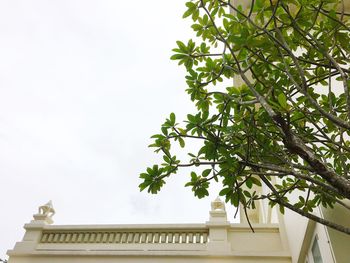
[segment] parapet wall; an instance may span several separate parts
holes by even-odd
[[[9,263],[31,263],[54,262],[60,263],[77,262],[85,263],[90,262],[112,263],[125,262],[203,262],[237,262],[274,262],[283,263],[292,262],[285,239],[280,232],[278,224],[253,224],[254,234],[247,224],[231,224],[227,221],[225,208],[222,202],[216,199],[213,203],[209,221],[204,224],[161,224],[139,225],[52,225],[51,214],[44,211],[55,211],[51,208],[39,210],[39,214],[34,215],[34,220],[24,226],[26,232],[22,241],[16,243],[14,249],[8,251]]]

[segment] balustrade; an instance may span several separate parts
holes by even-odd
[[[48,231],[44,230],[41,236],[40,243],[104,243],[127,244],[189,244],[191,243],[204,244],[208,242],[208,229],[195,229],[193,230],[183,230],[185,231],[177,230],[161,231],[153,230],[131,231],[79,231],[58,231],[52,230]]]

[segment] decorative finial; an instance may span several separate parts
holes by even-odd
[[[53,222],[52,217],[55,213],[52,203],[51,199],[50,201],[45,204],[46,205],[39,206],[37,214],[33,215],[34,219],[34,221],[43,222],[48,224],[52,224]]]
[[[39,214],[50,217],[51,218],[55,213],[55,211],[52,204],[52,203],[51,199],[50,201],[46,203],[46,204],[39,207]]]
[[[212,202],[211,203],[211,207],[212,211],[225,211],[225,205],[223,201],[218,197]]]

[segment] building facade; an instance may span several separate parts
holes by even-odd
[[[277,223],[253,223],[254,233],[250,228],[247,223],[231,224],[227,219],[224,203],[217,199],[212,202],[209,221],[202,224],[174,224],[138,225],[53,225],[51,219],[53,210],[50,204],[41,207],[32,221],[24,226],[26,232],[22,241],[16,243],[15,247],[8,251],[9,263],[34,263],[55,262],[59,263],[72,262],[99,262],[103,263],[112,262],[213,262],[219,263],[224,262],[251,263],[257,262],[276,263],[292,263],[287,238],[284,229]]]
[[[244,217],[240,217],[242,222],[233,224],[227,221],[227,216],[224,203],[218,198],[212,202],[208,221],[201,224],[166,224],[134,225],[54,225],[52,219],[54,212],[51,202],[41,207],[31,222],[24,225],[26,231],[22,241],[16,243],[13,249],[8,251],[9,263],[43,263],[49,262],[60,263],[77,262],[86,263],[95,262],[107,263],[128,262],[132,263],[145,262],[211,262],[219,263],[223,262],[248,263],[262,262],[271,263],[350,263],[350,236],[329,229],[292,212],[288,212],[283,216],[276,211],[264,212],[263,203],[255,210],[249,211],[253,231]],[[318,212],[330,219],[341,219],[341,223],[350,224],[350,214],[339,208],[331,211]]]

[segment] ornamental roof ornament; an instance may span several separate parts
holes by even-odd
[[[218,197],[213,201],[211,203],[211,210],[214,211],[226,211],[225,209],[225,205],[223,201]]]
[[[52,217],[55,213],[55,211],[53,207],[52,201],[50,199],[50,201],[46,203],[46,204],[39,207],[39,214],[44,215],[50,217]]]
[[[38,211],[38,213],[33,215],[35,221],[42,223],[51,224],[53,223],[52,217],[53,217],[55,213],[55,208],[54,210],[53,206],[51,199],[50,201],[43,205],[39,206]]]

